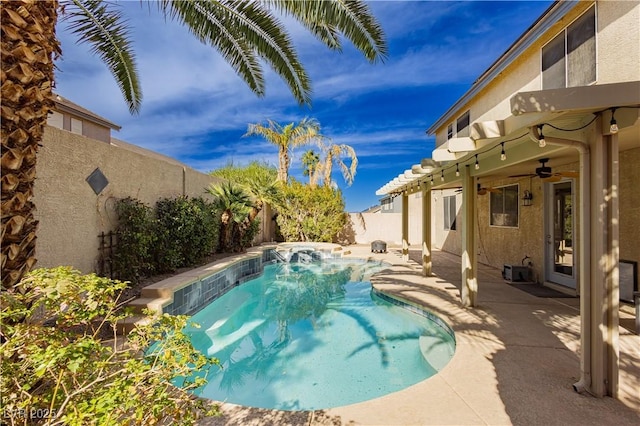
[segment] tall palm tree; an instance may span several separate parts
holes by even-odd
[[[315,187],[316,185],[319,166],[320,159],[319,154],[312,150],[307,150],[303,155],[301,159],[303,166],[303,176],[308,176],[310,186]]]
[[[94,51],[109,67],[132,113],[139,111],[142,98],[134,57],[129,44],[129,32],[114,4],[97,0],[31,0],[1,0],[1,26],[2,166],[2,194],[1,263],[3,287],[12,287],[35,263],[35,239],[37,224],[33,215],[35,207],[32,202],[36,157],[52,102],[52,88],[54,84],[53,58],[61,53],[55,33],[58,14],[67,19],[80,42],[89,43]],[[275,17],[274,12],[294,18],[331,49],[341,50],[340,33],[347,38],[372,62],[385,57],[387,48],[382,29],[363,2],[358,0],[297,1],[285,0],[240,1],[234,0],[202,0],[198,1],[160,0],[154,3],[166,17],[183,23],[199,40],[214,47],[258,96],[264,96],[264,80],[260,59],[264,61],[282,77],[299,103],[310,103],[311,89],[310,82],[293,46],[283,23]]]
[[[344,144],[336,144],[330,143],[328,144],[323,144],[322,149],[325,155],[325,158],[321,165],[324,175],[324,185],[328,186],[332,185],[331,175],[334,161],[339,166],[347,185],[351,185],[355,177],[358,161],[355,150],[351,146]],[[351,161],[349,166],[346,165],[342,158],[345,155],[349,157]]]
[[[248,129],[244,136],[258,135],[263,137],[269,142],[277,146],[279,150],[278,182],[288,183],[288,172],[290,167],[291,157],[291,152],[293,148],[310,143],[314,141],[319,141],[323,137],[320,133],[320,124],[314,119],[304,118],[298,123],[289,123],[284,126],[272,120],[267,120],[267,126],[257,123],[248,125]]]

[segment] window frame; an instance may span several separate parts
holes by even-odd
[[[568,86],[571,72],[569,68],[569,57],[568,46],[569,32],[570,28],[583,18],[589,13],[593,12],[593,28],[594,50],[594,54],[592,66],[594,73],[593,80],[582,86],[588,86],[597,83],[598,79],[598,17],[596,5],[593,4],[556,34],[540,48],[540,85],[542,90],[548,90],[560,88],[582,87],[580,86]],[[558,88],[556,84],[544,86],[544,50],[556,41],[562,35],[564,52],[563,54],[564,76],[563,84]]]
[[[520,209],[520,191],[519,184],[517,183],[494,188],[494,189],[501,190],[502,202],[501,213],[495,213],[494,204],[494,200],[496,196],[494,191],[489,192],[490,199],[489,200],[489,227],[516,229],[519,229]],[[506,197],[506,192],[508,188],[515,188],[516,195],[514,200],[515,204],[515,225],[511,224],[498,224],[494,223],[494,214],[498,214],[507,215],[509,212],[514,210],[513,207],[507,208],[506,202],[508,201],[508,197]]]
[[[470,110],[467,110],[456,119],[456,136],[461,137],[468,137],[470,134],[470,127],[471,123],[470,116]],[[466,125],[460,128],[460,124],[461,120],[462,122],[466,121]]]
[[[443,196],[443,229],[446,231],[454,231],[458,228],[456,227],[457,215],[457,210],[456,195],[452,195],[448,196]]]

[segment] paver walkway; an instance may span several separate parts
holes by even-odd
[[[450,363],[437,375],[404,390],[366,402],[316,412],[289,412],[253,409],[224,403],[222,417],[203,419],[202,425],[506,425],[640,425],[640,336],[620,327],[620,400],[609,398],[596,398],[574,392],[571,385],[579,379],[579,302],[577,298],[539,298],[506,284],[497,270],[480,264],[478,306],[474,308],[463,308],[459,301],[460,257],[437,251],[433,253],[433,277],[421,277],[420,253],[412,251],[409,262],[403,262],[398,249],[391,249],[386,254],[371,254],[368,246],[351,246],[346,248],[352,257],[371,257],[389,262],[392,266],[374,277],[372,283],[377,288],[402,299],[422,305],[448,322],[455,331],[457,342],[456,352]]]

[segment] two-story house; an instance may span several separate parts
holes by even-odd
[[[579,296],[581,317],[581,378],[573,387],[600,396],[618,394],[618,311],[620,298],[629,299],[637,286],[640,257],[640,87],[640,3],[619,1],[558,2],[554,3],[473,83],[472,87],[426,130],[437,141],[430,165],[417,164],[378,190],[378,195],[401,195],[404,200],[417,191],[423,192],[423,273],[430,274],[432,246],[461,255],[461,295],[463,304],[472,308],[482,287],[477,278],[478,261],[500,268],[507,264],[526,266],[527,279]],[[407,255],[408,235],[403,232],[403,246]]]

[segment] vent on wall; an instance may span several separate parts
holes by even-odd
[[[86,180],[96,195],[99,195],[109,183],[106,177],[98,167],[86,178]]]

